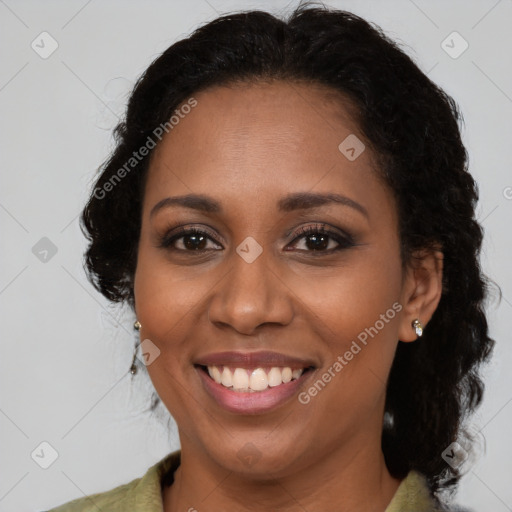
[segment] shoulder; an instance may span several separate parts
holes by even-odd
[[[406,478],[402,481],[395,494],[391,502],[385,512],[410,512],[412,509],[416,512],[473,512],[473,511],[452,505],[448,506],[441,504],[431,493],[425,476],[416,471],[410,471]]]
[[[104,512],[123,512],[127,510],[134,512],[162,512],[162,499],[161,490],[162,480],[169,472],[175,470],[180,464],[180,451],[168,455],[149,468],[144,476],[135,479],[128,483],[119,486],[109,491],[90,495],[70,501],[46,512],[96,512],[100,510]]]
[[[50,510],[49,512],[91,512],[100,510],[113,512],[123,510],[133,502],[133,489],[137,487],[141,480],[141,477],[126,484],[117,487],[109,491],[90,495],[70,501]]]

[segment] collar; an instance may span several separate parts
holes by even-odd
[[[132,491],[139,496],[144,496],[143,500],[137,497],[141,505],[146,505],[145,512],[162,512],[162,501],[161,497],[162,487],[171,485],[173,481],[173,473],[179,467],[181,452],[178,450],[168,455],[152,467],[148,471]],[[425,476],[418,472],[413,470],[403,479],[385,512],[421,512],[437,512],[441,511],[431,494]],[[155,508],[147,508],[150,496]]]

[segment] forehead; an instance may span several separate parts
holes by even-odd
[[[157,161],[160,157],[170,161],[177,159],[182,163],[206,159],[213,162],[219,159],[238,159],[240,165],[245,158],[284,155],[289,159],[314,159],[318,166],[340,156],[338,146],[350,134],[362,135],[352,113],[356,110],[344,94],[322,85],[279,81],[267,83],[245,83],[209,88],[194,95],[197,105],[187,113],[173,119],[177,121],[155,150],[152,160]]]
[[[195,193],[215,195],[244,205],[250,201],[261,204],[265,201],[276,202],[280,196],[293,191],[338,192],[359,197],[386,194],[383,185],[377,177],[371,151],[363,145],[363,137],[353,114],[356,109],[343,94],[321,85],[278,81],[267,83],[236,84],[211,88],[192,95],[198,104],[180,119],[163,139],[153,154],[148,176],[145,201],[157,202],[162,196]],[[364,149],[357,159],[351,160],[340,150],[340,145],[347,139],[361,144]]]
[[[184,137],[193,135],[200,138],[201,144],[196,147],[197,151],[201,152],[205,145],[213,142],[217,148],[221,138],[225,140],[226,144],[247,150],[261,142],[274,151],[278,151],[281,144],[283,150],[312,151],[321,138],[328,144],[331,140],[335,142],[346,133],[355,133],[360,131],[354,115],[355,109],[346,95],[320,84],[279,81],[275,80],[270,82],[240,83],[218,86],[204,90],[195,95],[197,106],[187,117],[187,122],[180,122],[181,126],[174,126],[173,133],[181,133]],[[330,149],[337,150],[336,144]],[[294,144],[300,143],[300,147],[295,147]]]

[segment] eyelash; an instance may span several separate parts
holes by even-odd
[[[313,234],[326,236],[338,243],[338,248],[315,251],[313,250],[298,250],[301,252],[311,253],[316,256],[328,255],[338,251],[352,247],[356,245],[352,236],[347,233],[343,235],[339,233],[326,228],[325,224],[315,224],[317,225],[303,227],[298,230],[295,237],[292,241],[292,244],[300,239]],[[196,235],[205,236],[217,244],[213,236],[207,231],[192,227],[181,227],[171,235],[167,234],[161,237],[159,247],[169,250],[182,252],[197,253],[203,253],[212,249],[197,249],[193,250],[181,249],[177,249],[171,245],[176,241],[188,235]]]

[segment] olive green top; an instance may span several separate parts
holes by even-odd
[[[47,512],[163,512],[162,493],[163,478],[167,474],[170,479],[166,484],[172,483],[172,474],[178,467],[180,463],[180,450],[170,454],[148,469],[144,476],[106,492],[94,494],[86,497],[76,499],[52,509]],[[430,494],[424,476],[412,470],[401,483],[385,512],[440,512]]]

